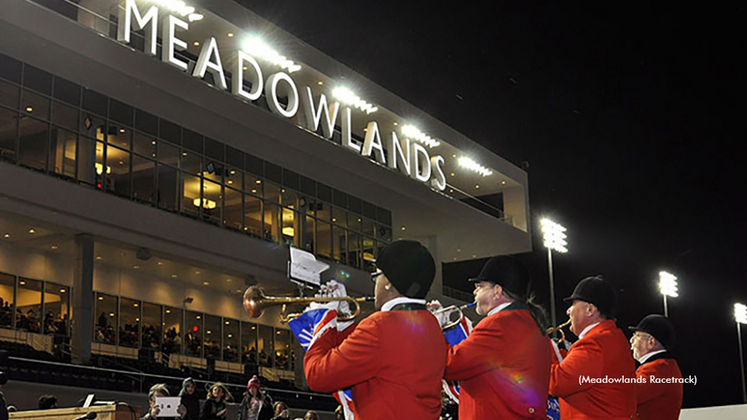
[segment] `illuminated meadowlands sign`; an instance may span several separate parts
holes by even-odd
[[[441,191],[446,188],[446,179],[443,171],[444,159],[441,155],[432,156],[420,141],[431,146],[438,143],[416,129],[401,139],[393,131],[388,139],[383,140],[377,122],[372,120],[367,125],[365,137],[362,145],[354,141],[352,135],[352,109],[337,102],[330,104],[323,93],[315,99],[309,86],[299,92],[296,83],[289,74],[301,68],[287,59],[277,63],[289,73],[282,71],[271,74],[265,79],[261,68],[250,52],[239,49],[233,52],[236,64],[232,71],[234,80],[239,81],[247,80],[251,82],[251,89],[247,91],[243,83],[232,82],[232,92],[236,97],[250,101],[257,101],[264,92],[269,109],[277,115],[291,119],[298,113],[299,103],[303,105],[305,117],[302,122],[305,128],[316,133],[320,125],[324,138],[331,139],[339,117],[342,131],[342,145],[365,157],[372,158],[378,162]],[[175,56],[175,51],[187,49],[187,42],[177,37],[177,31],[188,31],[189,23],[170,13],[159,19],[159,9],[154,4],[143,14],[133,0],[124,0],[124,7],[120,7],[117,41],[130,44],[132,30],[143,30],[145,34],[145,53],[156,57],[157,24],[161,24],[162,51],[160,60],[185,72],[189,70],[188,63]],[[203,42],[198,59],[191,73],[193,77],[202,79],[208,71],[212,74],[216,85],[221,89],[228,90],[217,42],[213,36]],[[343,101],[369,113],[374,112],[374,108],[353,95],[354,101]],[[282,104],[278,94],[282,83],[287,93],[286,104]],[[173,0],[160,0],[165,8],[179,12],[179,8],[169,7]],[[384,142],[388,153],[384,153]]]

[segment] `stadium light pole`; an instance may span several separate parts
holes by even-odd
[[[740,362],[740,368],[742,385],[743,403],[747,404],[747,388],[745,380],[745,373],[743,353],[741,334],[741,329],[740,324],[747,324],[747,306],[737,303],[734,306],[734,313],[736,322],[738,338]]]
[[[663,297],[664,307],[664,316],[668,318],[667,296],[672,297],[678,297],[678,292],[677,277],[669,273],[664,271],[659,271],[659,288],[661,293]]]
[[[548,255],[549,284],[550,286],[550,304],[551,326],[557,325],[555,305],[555,297],[553,273],[552,260],[552,250],[561,253],[565,253],[568,251],[566,237],[566,228],[558,224],[547,219],[542,219],[540,222],[544,245],[547,249]]]

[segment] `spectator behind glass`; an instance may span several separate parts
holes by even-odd
[[[156,405],[156,397],[164,397],[171,396],[165,384],[156,384],[151,387],[149,391],[148,396],[149,408],[145,415],[140,420],[155,420],[158,415],[159,411],[160,411]]]
[[[187,420],[198,420],[200,413],[199,398],[196,392],[196,386],[195,381],[191,378],[186,378],[183,382],[181,392],[180,390],[179,396],[181,397],[180,404],[181,405],[180,410],[181,418]]]
[[[41,395],[38,400],[38,409],[41,410],[52,409],[57,408],[57,398],[53,395]]]
[[[226,387],[222,383],[218,382],[213,385],[209,390],[207,399],[203,405],[200,417],[200,420],[222,420],[226,419],[227,407],[226,401],[230,400],[231,396]]]
[[[281,401],[275,402],[273,407],[274,409],[274,416],[271,420],[290,420],[290,412],[287,405]]]
[[[319,416],[318,415],[315,411],[311,410],[308,410],[304,417],[304,420],[319,420]]]

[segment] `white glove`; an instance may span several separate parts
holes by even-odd
[[[314,297],[348,297],[345,285],[334,280],[332,280],[321,286],[320,290]],[[309,305],[309,309],[316,309],[323,308],[336,310],[338,314],[351,314],[349,303],[345,301],[331,301],[333,302],[321,303],[313,302]]]
[[[437,300],[433,300],[427,303],[427,309],[435,316],[439,323],[439,325],[443,327],[445,325],[449,322],[449,320],[446,313],[434,313],[442,309],[443,309],[443,305]]]

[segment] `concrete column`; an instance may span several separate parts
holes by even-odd
[[[90,360],[93,335],[93,279],[94,257],[94,239],[92,235],[86,234],[75,235],[76,253],[76,261],[73,285],[73,297],[72,356],[73,364],[87,364]]]

